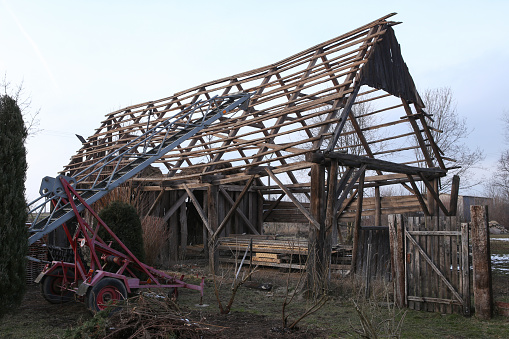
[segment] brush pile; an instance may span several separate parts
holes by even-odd
[[[104,321],[95,324],[92,331],[85,331],[73,336],[75,338],[103,338],[114,339],[137,338],[221,338],[221,333],[224,328],[190,320],[186,316],[170,298],[154,293],[144,293],[135,297],[127,299],[124,304],[119,306],[115,305],[116,310],[108,317],[103,317]],[[90,329],[91,326],[84,326]],[[102,316],[98,313],[96,316]]]

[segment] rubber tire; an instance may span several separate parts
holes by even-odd
[[[74,300],[75,294],[73,291],[65,290],[58,287],[61,285],[63,280],[63,271],[62,267],[58,267],[48,275],[44,276],[41,282],[41,291],[44,298],[49,302],[55,304],[59,304],[68,302]],[[74,281],[74,273],[69,268],[67,275],[69,281]]]
[[[105,277],[98,282],[95,286],[91,287],[87,293],[86,298],[86,304],[89,310],[94,314],[107,308],[111,306],[109,302],[115,303],[120,300],[125,300],[127,297],[127,293],[126,289],[124,285],[120,280],[113,278]],[[117,310],[117,308],[114,308],[113,311]]]

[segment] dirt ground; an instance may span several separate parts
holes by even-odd
[[[230,314],[220,314],[214,294],[213,282],[207,278],[204,300],[204,306],[199,306],[199,292],[180,289],[178,303],[184,316],[192,321],[208,324],[217,334],[214,338],[318,338],[327,337],[325,330],[316,327],[302,326],[290,331],[282,329],[281,317],[270,313],[266,315],[258,311],[246,313],[245,304],[250,302],[263,305],[264,299],[274,295],[269,291],[260,291],[244,287],[240,289],[235,303]],[[41,294],[39,285],[30,285],[20,308],[0,321],[0,338],[62,338],[69,334],[69,330],[77,327],[92,319],[92,315],[81,302],[71,302],[63,304],[52,304],[47,302]],[[229,298],[229,284],[225,282],[220,289],[223,303],[227,303]],[[281,274],[276,270],[272,270],[268,273],[264,273],[263,276],[272,276],[272,281]],[[189,270],[190,265],[179,265],[178,270],[183,271]],[[196,269],[192,269],[194,276],[196,276]],[[187,281],[193,283],[198,281]]]
[[[191,261],[172,267],[175,275],[186,274],[186,281],[195,284],[200,282],[196,277],[206,276],[206,288],[203,302],[204,306],[200,304],[199,294],[195,291],[180,289],[178,304],[184,317],[192,321],[210,325],[217,334],[204,338],[333,338],[356,337],[355,329],[359,329],[359,318],[352,303],[357,287],[348,284],[348,279],[334,277],[335,289],[326,305],[316,313],[304,319],[297,325],[298,329],[291,332],[282,332],[282,302],[285,296],[287,286],[293,290],[300,273],[292,273],[289,284],[286,273],[275,269],[261,269],[253,275],[252,283],[269,284],[272,289],[262,290],[242,286],[239,290],[230,314],[220,314],[216,298],[214,294],[213,281],[202,263]],[[74,329],[91,320],[92,316],[82,303],[50,304],[42,297],[38,285],[30,285],[20,308],[0,320],[0,338],[62,338],[69,337],[69,329]],[[408,311],[401,330],[401,338],[509,338],[509,318],[497,315],[491,321],[480,321],[474,317],[464,317],[456,314],[448,315],[432,312]],[[494,300],[509,302],[509,271],[494,270],[493,279]],[[230,295],[232,271],[231,267],[222,267],[221,273],[220,301],[227,303]],[[288,310],[292,322],[312,304],[299,293]],[[492,247],[493,253],[509,253],[509,241]],[[384,310],[384,317],[391,315]]]

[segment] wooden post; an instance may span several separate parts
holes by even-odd
[[[184,261],[186,254],[186,250],[188,238],[187,216],[186,204],[184,203],[183,203],[180,208],[180,247],[179,258]]]
[[[264,200],[263,195],[259,194],[256,194],[257,199],[253,199],[258,202],[257,203],[256,223],[255,224],[259,234],[264,234],[263,225],[263,208]]]
[[[325,167],[321,164],[313,164],[311,168],[311,195],[310,212],[312,216],[319,224],[319,230],[311,222],[309,228],[307,275],[308,288],[313,296],[321,295],[328,287],[328,273],[330,258],[330,237],[327,239],[325,235],[325,225],[324,221],[325,217]]]
[[[429,215],[432,216],[437,215],[436,212],[437,205],[435,202],[433,195],[429,189],[427,189],[426,200],[427,202]]]
[[[210,185],[207,190],[208,214],[208,220],[210,228],[213,232],[217,230],[219,225],[218,224],[218,187],[215,185]],[[209,234],[209,241],[208,245],[209,249],[209,260],[210,272],[214,274],[218,272],[219,266],[219,258],[218,254],[216,250],[217,239],[212,235],[214,234]]]
[[[463,312],[464,315],[469,316],[471,312],[471,304],[470,281],[470,273],[469,250],[469,234],[468,223],[461,224],[461,277],[462,283],[461,283],[463,299],[464,299]]]
[[[405,260],[404,245],[405,229],[402,215],[398,214],[399,215],[389,215],[388,222],[389,220],[389,232],[391,252],[392,275],[394,290],[394,299],[397,306],[402,307],[406,306],[405,272]]]
[[[336,213],[335,207],[336,203],[336,191],[338,171],[338,159],[331,159],[331,164],[329,168],[329,174],[327,184],[327,190],[326,213],[325,220],[326,236],[331,238],[331,245],[337,245],[338,233]]]
[[[359,234],[361,226],[361,222],[363,201],[364,181],[365,175],[365,171],[361,169],[358,170],[362,172],[359,179],[357,201],[355,220],[353,232],[353,243],[352,256],[351,271],[355,274],[357,266],[357,262],[359,243],[358,245],[359,238]]]
[[[460,177],[456,175],[453,176],[451,191],[450,200],[449,211],[449,215],[451,216],[455,216],[457,212],[458,197],[459,189]]]
[[[490,246],[489,236],[488,206],[470,206],[471,220],[472,248],[473,277],[474,297],[476,318],[486,320],[491,318],[493,313],[493,301],[492,292],[491,269]]]
[[[177,216],[174,213],[169,219],[168,223],[169,227],[169,261],[170,263],[174,262],[178,260],[178,248],[179,242],[178,243],[179,236],[178,238],[179,233],[178,220]],[[176,201],[178,197],[178,191],[174,190],[168,192],[168,204],[164,205],[171,207]]]
[[[202,224],[203,245],[203,254],[204,252],[205,259],[209,259],[209,250],[208,241],[210,238],[209,233],[206,227]],[[206,215],[208,221],[208,194],[203,194],[203,200],[204,212]]]
[[[382,217],[381,208],[381,201],[380,188],[381,187],[377,186],[375,188],[375,226],[382,226],[381,215]]]

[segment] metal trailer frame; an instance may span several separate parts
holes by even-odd
[[[199,291],[202,301],[204,286],[204,277],[199,285],[189,284],[183,281],[184,276],[176,278],[141,262],[102,220],[90,205],[112,190],[132,177],[201,130],[236,108],[246,109],[251,95],[247,92],[220,97],[215,97],[203,102],[198,102],[162,122],[139,137],[109,154],[77,175],[81,179],[61,175],[56,178],[45,177],[42,182],[40,191],[41,197],[28,204],[30,212],[36,214],[30,229],[29,245],[62,225],[74,255],[74,262],[54,261],[46,266],[34,282],[41,283],[44,297],[53,304],[72,300],[75,296],[86,304],[91,311],[96,312],[106,308],[110,301],[118,301],[137,290],[149,288],[168,288],[176,296],[179,287]],[[80,255],[80,248],[85,246],[90,249],[90,268]],[[102,227],[115,240],[107,244],[99,235],[99,231]],[[76,217],[78,224],[73,236],[66,224],[72,217]],[[80,214],[84,209],[88,211],[96,222],[96,226],[91,225]],[[43,209],[48,207],[48,203],[53,210],[47,218],[41,217]],[[106,166],[114,166],[114,170],[105,177],[101,174]],[[115,272],[106,271],[107,264],[119,266]],[[119,251],[110,247],[114,241],[123,250]],[[162,131],[166,131],[163,138],[157,137]],[[84,188],[89,181],[94,181],[91,186]],[[199,119],[192,116],[199,113]]]

